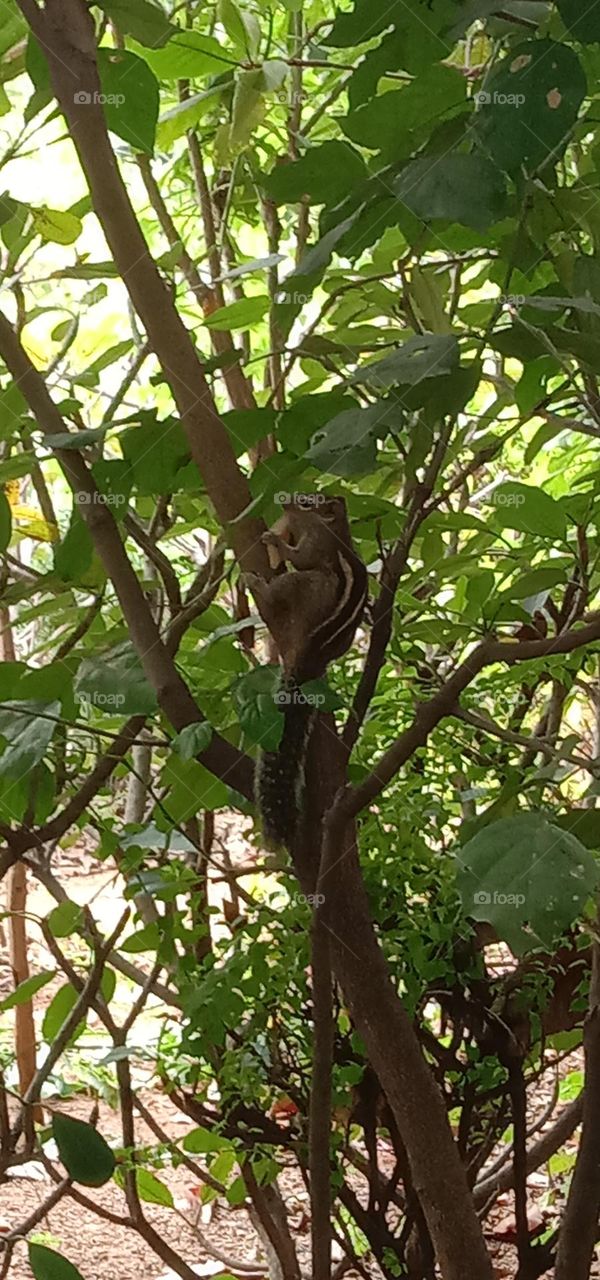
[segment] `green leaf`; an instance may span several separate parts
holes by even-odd
[[[567,813],[552,818],[553,824],[562,830],[570,832],[574,836],[588,849],[600,851],[600,809],[574,809]]]
[[[159,107],[159,87],[155,76],[146,62],[129,51],[100,48],[97,53],[98,65],[103,95],[105,95],[104,110],[108,128],[136,150],[151,154],[154,148]]]
[[[225,806],[230,798],[229,790],[225,783],[218,779],[196,760],[185,761],[173,754],[166,762],[161,778],[162,785],[170,788],[168,799],[166,804],[169,814],[174,821],[181,823],[192,817],[202,808],[214,810]],[[159,828],[166,819],[159,813],[154,816]]]
[[[161,936],[158,922],[152,921],[133,934],[130,935],[119,944],[119,949],[124,952],[130,954],[136,954],[153,951],[156,951],[159,945]]]
[[[9,0],[5,5],[0,33],[0,57],[14,48],[18,41],[25,37],[27,33],[27,25],[14,0]]]
[[[338,415],[314,435],[307,457],[310,462],[321,470],[335,475],[346,476],[364,473],[374,469],[377,453],[377,438],[384,438],[395,423],[402,420],[402,412],[395,403],[383,402],[364,408],[356,408]]]
[[[220,74],[228,67],[235,67],[236,61],[224,51],[221,45],[214,37],[191,30],[187,31],[178,30],[163,48],[142,47],[138,45],[134,51],[151,67],[159,81],[176,81],[180,79],[193,79]]]
[[[145,1202],[172,1208],[174,1204],[172,1193],[166,1185],[147,1169],[137,1168],[135,1172],[137,1190],[141,1200]]]
[[[156,696],[145,676],[139,659],[128,643],[84,660],[78,669],[74,686],[75,695],[82,709],[87,706],[110,715],[127,716],[141,714],[151,714],[157,708]]]
[[[82,1276],[75,1266],[59,1253],[42,1245],[34,1243],[28,1243],[28,1250],[29,1261],[35,1280],[83,1280]]]
[[[217,105],[224,92],[224,85],[219,83],[204,91],[194,95],[178,104],[164,113],[161,117],[158,125],[156,141],[161,150],[167,151],[177,139],[196,126],[202,117],[213,107]]]
[[[353,141],[374,150],[384,150],[387,158],[404,154],[410,130],[423,129],[466,103],[466,79],[456,68],[442,65],[435,65],[403,88],[382,94],[348,115],[341,122],[344,133]],[[352,188],[348,185],[341,193],[340,199]]]
[[[77,990],[69,983],[65,983],[55,994],[44,1015],[42,1026],[42,1036],[50,1044],[55,1040],[65,1021],[69,1016],[75,1006],[78,996]],[[85,1015],[71,1036],[71,1044],[75,1041],[84,1029],[86,1020]]]
[[[239,1176],[228,1186],[226,1194],[228,1203],[234,1206],[240,1206],[244,1204],[247,1197],[247,1188],[243,1178]]]
[[[260,38],[260,26],[254,14],[239,8],[234,0],[218,0],[217,7],[218,16],[232,42],[237,45],[241,53],[245,54],[249,57],[254,57],[257,51]]]
[[[548,538],[564,539],[566,533],[566,518],[563,508],[548,494],[542,489],[526,485],[513,480],[499,486],[493,493],[494,523],[497,527],[508,528]]]
[[[83,915],[82,907],[76,902],[66,899],[50,912],[47,918],[47,924],[54,937],[60,938],[69,936],[76,932],[82,923]]]
[[[279,668],[268,664],[256,668],[241,677],[234,689],[234,701],[242,729],[252,743],[260,744],[265,750],[273,751],[277,749],[281,740],[284,724],[281,707],[276,700],[280,688],[281,677]]]
[[[552,587],[564,584],[567,575],[564,563],[557,568],[541,567],[519,576],[514,583],[502,591],[501,599],[520,600],[551,590]]]
[[[263,118],[265,106],[264,94],[266,89],[263,69],[243,70],[236,73],[230,125],[227,144],[229,151],[234,153],[245,147],[250,140],[256,127]]]
[[[504,217],[506,210],[506,188],[503,176],[495,164],[480,155],[453,153],[444,157],[434,156],[414,161],[407,166],[393,184],[395,194],[413,214],[425,222],[440,220],[449,221],[482,230]]]
[[[459,348],[457,338],[452,335],[422,334],[409,339],[398,349],[381,360],[366,366],[353,375],[351,381],[365,383],[374,387],[386,389],[399,384],[413,386],[425,379],[452,372],[459,364]]]
[[[496,165],[510,173],[518,172],[523,165],[531,172],[552,154],[559,156],[564,149],[586,94],[586,77],[575,52],[567,46],[546,39],[526,42],[511,48],[509,54],[486,80],[485,89],[479,96],[480,108],[475,122],[479,138]]]
[[[299,396],[289,407],[280,414],[277,431],[277,437],[282,447],[299,457],[303,456],[312,436],[334,418],[344,412],[354,410],[357,406],[354,397],[337,390],[324,393]]]
[[[59,578],[66,583],[81,583],[92,566],[94,554],[94,548],[91,535],[81,516],[79,498],[88,496],[76,494],[69,527],[61,542],[53,548],[54,569]]]
[[[0,492],[0,552],[6,551],[12,534],[12,517],[10,505],[4,492]]]
[[[40,703],[33,701],[29,703],[14,703],[14,709],[0,711],[0,734],[6,739],[8,744],[0,757],[0,778],[19,780],[33,769],[44,757],[56,729],[56,719],[60,714],[61,709],[60,702]],[[36,711],[44,711],[44,717],[36,715]]]
[[[368,172],[361,156],[347,143],[337,140],[330,140],[308,150],[303,157],[289,164],[278,164],[261,181],[270,199],[277,203],[297,203],[307,195],[312,203],[336,204],[344,198],[350,189],[368,177]]]
[[[82,220],[70,212],[51,209],[46,206],[38,208],[32,208],[31,213],[35,230],[44,240],[64,245],[73,244],[78,238],[82,230]]]
[[[56,971],[44,971],[33,975],[21,982],[0,1004],[0,1010],[5,1011],[30,1002],[33,996],[53,979]]]
[[[487,825],[457,852],[457,882],[465,912],[472,918],[489,922],[518,955],[541,944],[549,947],[580,917],[600,878],[600,873],[594,859],[581,842],[537,813],[523,813]]]
[[[595,4],[584,8],[580,0],[557,0],[557,6],[570,38],[585,44],[600,43],[600,12]]]
[[[143,45],[157,49],[165,45],[178,32],[178,28],[171,24],[160,7],[148,0],[99,0],[99,5],[114,23],[121,34],[132,36]]]
[[[218,331],[242,330],[251,328],[260,321],[269,309],[269,298],[265,295],[244,298],[217,309],[205,318],[204,322],[208,328]]]
[[[189,760],[193,759],[207,748],[211,740],[213,732],[212,727],[208,722],[198,722],[187,726],[176,735],[172,741],[172,747],[183,760]]]
[[[52,1119],[52,1132],[58,1148],[60,1158],[71,1178],[76,1182],[86,1186],[99,1187],[103,1185],[112,1177],[116,1163],[114,1155],[104,1138],[91,1125],[61,1112],[54,1112]]]
[[[221,1151],[227,1149],[232,1149],[232,1144],[229,1139],[213,1131],[199,1126],[186,1135],[182,1144],[184,1150],[191,1154],[204,1154]]]
[[[190,461],[189,447],[180,422],[172,418],[157,421],[154,414],[141,413],[139,425],[125,430],[120,436],[120,443],[123,454],[132,467],[134,484],[139,494],[150,496],[171,493],[179,488],[178,474]]]

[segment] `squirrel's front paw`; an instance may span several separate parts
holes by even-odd
[[[243,587],[248,589],[253,593],[257,588],[259,589],[264,584],[264,580],[257,574],[252,572],[245,572],[240,575],[240,581]]]

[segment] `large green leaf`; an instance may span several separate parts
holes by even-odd
[[[71,1013],[78,999],[77,990],[69,983],[65,983],[57,991],[45,1012],[42,1024],[42,1036],[49,1045],[54,1041],[64,1023]],[[85,1028],[86,1019],[85,1015],[70,1036],[70,1044],[74,1043]]]
[[[134,51],[149,64],[159,80],[174,81],[187,78],[198,78],[222,73],[228,67],[234,67],[237,63],[215,38],[193,30],[183,31],[179,30],[162,48],[144,47],[137,43]]]
[[[225,806],[230,799],[230,793],[226,784],[217,778],[195,759],[184,760],[174,754],[168,759],[161,776],[162,785],[169,788],[166,808],[171,819],[180,824],[193,816],[201,809],[213,810]],[[164,812],[158,812],[155,816],[156,823],[160,828],[165,821]]]
[[[393,184],[394,193],[417,217],[426,222],[439,220],[452,221],[481,230],[500,220],[506,212],[506,188],[504,179],[496,164],[477,154],[452,153],[448,155],[431,157],[414,161],[406,167]]]
[[[243,330],[251,328],[259,322],[265,314],[269,307],[269,298],[265,295],[259,295],[232,302],[213,312],[204,319],[207,327],[218,331]]]
[[[174,1203],[172,1193],[165,1183],[159,1179],[150,1170],[140,1168],[136,1170],[136,1186],[141,1200],[145,1202],[173,1208]]]
[[[116,1164],[114,1154],[103,1137],[89,1124],[61,1112],[54,1112],[52,1120],[52,1132],[58,1148],[59,1157],[73,1180],[87,1186],[100,1187],[112,1177]]]
[[[459,350],[457,338],[452,335],[422,334],[409,339],[398,349],[381,360],[366,366],[353,376],[352,381],[363,382],[376,388],[385,389],[401,384],[413,386],[425,379],[452,372],[458,366]]]
[[[543,814],[522,813],[514,817],[504,818],[482,829],[457,852],[457,880],[465,913],[475,919],[489,922],[517,954],[542,944],[549,947],[578,919],[598,883],[600,876],[595,860],[579,840],[551,823]]]
[[[60,543],[55,545],[53,555],[55,572],[64,583],[81,583],[92,566],[94,551],[92,537],[81,514],[81,508],[88,494],[76,494],[69,527]]]
[[[124,456],[131,465],[135,487],[140,494],[155,495],[171,493],[178,488],[178,474],[190,461],[189,447],[180,422],[173,417],[158,421],[154,414],[141,412],[137,417],[139,424],[131,427],[122,433],[120,441]]]
[[[570,38],[577,40],[585,44],[592,43],[600,43],[600,10],[597,4],[582,4],[581,0],[556,0],[557,6]]]
[[[277,203],[295,203],[307,195],[313,203],[336,204],[346,196],[350,187],[366,179],[368,173],[362,157],[349,144],[339,140],[330,140],[308,150],[302,158],[289,164],[276,166],[261,180],[269,197]]]
[[[9,780],[19,780],[30,772],[44,757],[56,730],[57,719],[61,713],[61,702],[38,703],[33,701],[29,703],[15,703],[13,710],[0,710],[0,735],[6,739],[6,746],[0,757],[0,777]],[[43,715],[35,714],[43,710]]]
[[[508,55],[486,81],[485,88],[479,95],[480,107],[476,123],[479,138],[496,164],[511,174],[524,166],[531,172],[552,154],[558,155],[565,147],[586,93],[586,81],[583,69],[573,49],[549,40],[529,41],[512,48]]]
[[[417,128],[421,131],[467,102],[465,77],[455,68],[437,64],[413,80],[407,87],[383,94],[349,114],[341,122],[345,134],[353,141],[374,150],[384,150],[388,157],[402,154],[409,133]],[[346,195],[349,186],[341,193]]]
[[[33,223],[36,231],[44,240],[64,245],[70,245],[77,240],[82,230],[82,223],[80,218],[68,211],[56,210],[44,206],[32,209]]]
[[[151,714],[156,708],[156,695],[146,679],[140,662],[130,645],[122,645],[115,649],[84,660],[78,670],[75,682],[75,695],[82,707],[89,706],[110,715],[130,716],[136,714]]]
[[[132,36],[143,45],[158,49],[165,45],[179,31],[167,19],[162,9],[150,0],[99,0],[99,5],[114,23],[121,34]]]
[[[35,1280],[84,1280],[78,1269],[61,1254],[41,1244],[29,1243],[28,1248],[29,1261]]]
[[[312,464],[321,470],[340,476],[351,476],[372,470],[375,464],[378,438],[384,438],[401,416],[396,404],[383,403],[364,408],[356,408],[339,414],[314,435],[307,457]]]
[[[104,109],[108,128],[137,150],[151,154],[154,146],[159,107],[159,86],[154,74],[146,62],[128,50],[111,50],[102,47],[98,51],[98,66],[104,98]]]
[[[494,523],[499,527],[512,529],[549,538],[564,538],[566,531],[566,518],[563,508],[548,494],[541,488],[526,485],[516,481],[509,481],[497,487],[492,496],[494,511]]]

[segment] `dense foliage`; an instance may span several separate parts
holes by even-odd
[[[0,817],[12,928],[22,917],[11,894],[26,866],[59,904],[29,931],[44,938],[50,966],[23,979],[3,1008],[44,1009],[36,1030],[47,1054],[21,1109],[9,1018],[2,1043],[13,1134],[1,1130],[3,1170],[53,1137],[71,1180],[92,1188],[113,1177],[124,1189],[131,1221],[178,1276],[193,1274],[148,1224],[141,1202],[171,1204],[160,1170],[187,1159],[210,1198],[250,1204],[264,1241],[266,1213],[278,1224],[270,1275],[301,1276],[277,1183],[288,1164],[307,1175],[312,1003],[309,939],[312,900],[284,860],[264,855],[243,757],[277,745],[282,731],[276,672],[238,570],[285,494],[316,491],[345,496],[357,550],[370,568],[372,607],[351,654],[329,672],[322,705],[341,726],[357,724],[347,778],[366,795],[358,817],[361,864],[379,942],[445,1102],[480,1210],[515,1178],[519,1280],[545,1273],[555,1262],[559,1211],[548,1212],[541,1245],[531,1247],[524,1210],[525,1097],[583,1040],[597,879],[600,692],[598,661],[600,368],[599,17],[570,0],[392,0],[380,8],[365,0],[339,11],[316,0],[247,0],[160,8],[148,0],[111,0],[92,6],[100,91],[75,56],[69,69],[43,35],[47,14],[68,44],[84,5],[6,0],[0,34],[1,244],[0,503],[1,597]],[[396,1123],[340,989],[336,987],[331,1161],[334,1237],[351,1264],[375,1260],[382,1275],[434,1276],[433,1249]],[[69,899],[60,853],[82,839],[101,865],[117,868],[130,911],[105,938],[92,911]],[[194,1124],[178,1145],[156,1129],[156,1147],[137,1150],[130,1074],[141,1061]],[[86,1089],[121,1106],[124,1140],[115,1153],[95,1128],[54,1109],[51,1130],[32,1124],[39,1095],[72,1090],[83,1071]],[[107,168],[88,137],[102,118],[158,276],[150,276]],[[56,1256],[33,1236],[29,1261],[38,1279],[75,1280],[76,1241],[63,1240]],[[170,313],[180,315],[215,401],[186,383]],[[556,1280],[585,1280],[586,1270],[562,1234]],[[371,1137],[378,1125],[391,1135],[396,1167],[379,1175]],[[488,1161],[513,1124],[516,1160],[494,1179]],[[132,1014],[124,1021],[110,1010],[116,992],[131,991]],[[82,1072],[89,1027],[102,1050]],[[484,946],[504,941],[498,976]],[[145,1020],[158,999],[165,1018]],[[576,1157],[561,1161],[563,1185]]]

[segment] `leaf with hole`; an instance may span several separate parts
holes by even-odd
[[[576,54],[568,45],[545,39],[515,45],[486,80],[475,122],[477,135],[495,164],[509,173],[517,173],[524,165],[531,173],[552,155],[558,158],[565,148],[587,91],[585,74]]]
[[[365,366],[352,376],[351,381],[385,389],[401,384],[413,386],[419,383],[422,379],[436,377],[453,371],[459,364],[459,348],[457,338],[452,335],[422,334],[409,339],[399,348],[381,360]]]

